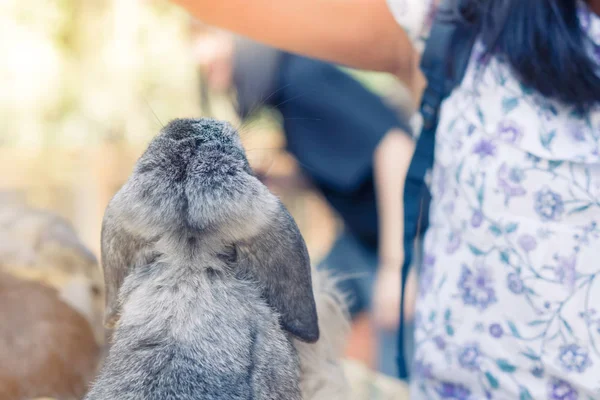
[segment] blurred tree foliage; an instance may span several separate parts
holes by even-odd
[[[190,56],[189,17],[182,11],[163,0],[2,0],[0,4],[0,113],[0,145],[20,147],[87,146],[108,142],[145,142],[156,133],[160,126],[171,118],[197,116],[199,111],[197,70]]]

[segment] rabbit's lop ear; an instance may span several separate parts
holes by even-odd
[[[115,206],[114,202],[109,205],[103,221],[101,243],[101,253],[105,285],[105,299],[106,305],[104,322],[106,327],[113,328],[119,317],[120,311],[120,302],[119,293],[124,280],[135,267],[147,263],[152,257],[151,241],[134,235],[126,229],[123,216],[118,211],[119,207]]]
[[[280,320],[284,329],[299,339],[310,343],[318,341],[319,331],[316,307],[312,289],[310,260],[304,240],[292,216],[280,202],[276,212],[259,234],[248,240],[238,246],[240,253],[238,258],[242,266],[246,266],[247,272],[258,280],[263,287],[263,294],[270,306],[274,308],[280,315]]]

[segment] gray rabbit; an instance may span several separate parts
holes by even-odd
[[[209,119],[172,121],[155,137],[137,163],[131,177],[111,201],[106,211],[102,233],[102,258],[106,287],[106,323],[115,325],[110,351],[97,380],[86,398],[123,400],[244,399],[300,400],[300,359],[297,348],[303,343],[315,343],[319,338],[319,327],[312,283],[310,262],[305,243],[293,219],[283,205],[252,173],[237,133],[229,124]]]

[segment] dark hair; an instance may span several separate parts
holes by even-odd
[[[574,106],[583,111],[600,102],[600,77],[598,73],[598,66],[589,53],[590,39],[583,30],[579,21],[577,0],[457,0],[459,14],[462,18],[479,30],[480,38],[490,54],[499,55],[511,66],[523,85],[530,87],[546,97],[554,98]]]

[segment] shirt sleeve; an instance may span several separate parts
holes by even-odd
[[[405,30],[418,51],[422,53],[433,22],[434,15],[440,0],[387,0],[390,9],[394,17],[400,26]]]

